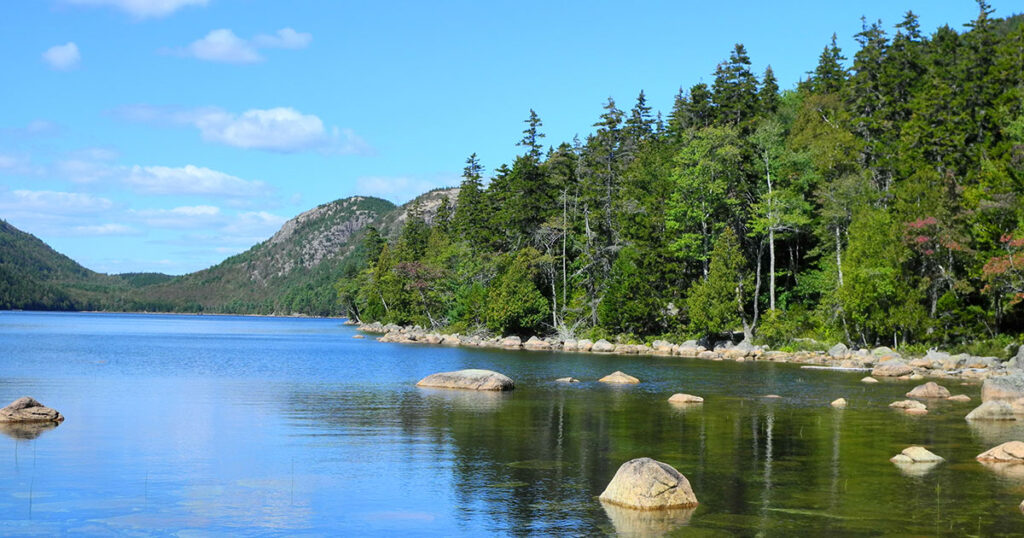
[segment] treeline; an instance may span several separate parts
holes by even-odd
[[[468,157],[456,205],[444,204],[429,223],[415,212],[393,242],[370,230],[361,245],[366,267],[337,283],[340,299],[350,315],[363,320],[427,326],[461,332],[528,333],[649,338],[658,335],[706,336],[741,330],[747,336],[775,346],[797,336],[871,344],[931,346],[1009,337],[1024,327],[1024,18],[997,19],[983,0],[978,15],[961,33],[947,26],[925,37],[913,12],[888,32],[880,22],[866,23],[856,37],[860,49],[848,56],[832,40],[809,75],[793,90],[780,91],[770,67],[759,75],[752,72],[747,51],[740,43],[714,72],[714,82],[680,90],[670,114],[653,113],[642,90],[629,111],[609,99],[589,136],[544,149],[541,119],[531,109],[517,159],[494,170],[488,182],[476,155]]]

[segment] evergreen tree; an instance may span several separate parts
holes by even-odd
[[[711,257],[710,271],[705,279],[698,280],[691,289],[687,299],[687,306],[690,323],[689,328],[692,333],[712,337],[731,331],[742,324],[745,336],[750,337],[751,329],[747,324],[745,311],[747,275],[745,265],[745,260],[735,233],[730,228],[726,228],[716,241]]]
[[[758,100],[760,104],[761,113],[765,115],[770,115],[775,113],[778,109],[780,101],[779,96],[779,86],[770,65],[766,67],[762,80],[761,86],[758,92]]]
[[[830,45],[826,46],[820,56],[818,64],[814,71],[808,73],[812,75],[807,84],[808,89],[815,94],[822,94],[839,93],[844,87],[847,77],[847,72],[842,63],[846,60],[836,42],[837,36],[833,33]]]
[[[712,100],[715,106],[715,114],[719,124],[737,126],[745,128],[749,121],[757,114],[757,80],[750,70],[750,60],[742,43],[736,45],[727,62],[719,64],[714,74],[715,77]]]

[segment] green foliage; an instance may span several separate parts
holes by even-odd
[[[504,266],[488,292],[486,314],[486,326],[492,331],[498,334],[534,334],[538,331],[550,312],[547,302],[534,283],[537,273],[533,261],[540,254],[532,248],[525,248],[514,255],[510,255],[502,262]]]
[[[716,241],[711,256],[710,268],[707,278],[696,282],[691,289],[686,301],[690,323],[690,330],[696,334],[711,336],[733,331],[743,321],[744,293],[745,281],[747,277],[745,266],[746,262],[740,249],[736,235],[730,228],[726,228]]]

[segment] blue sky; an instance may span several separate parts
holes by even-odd
[[[753,2],[372,2],[248,0],[28,0],[8,3],[0,23],[0,72],[0,216],[90,268],[102,272],[157,271],[178,274],[202,269],[269,237],[285,220],[319,204],[359,193],[403,202],[432,187],[457,184],[466,156],[475,151],[489,171],[512,159],[529,109],[539,112],[548,144],[587,135],[608,96],[627,110],[643,88],[651,105],[667,114],[677,89],[712,80],[712,72],[738,41],[745,44],[758,74],[770,63],[783,88],[791,88],[811,68],[834,31],[847,57],[852,57],[861,16],[882,20],[888,30],[911,8],[928,34],[944,23],[958,29],[978,13],[973,1]],[[1021,10],[1015,1],[992,0],[998,17]]]

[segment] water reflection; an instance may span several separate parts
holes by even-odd
[[[634,537],[644,537],[661,536],[688,525],[697,508],[654,510],[638,510],[621,507],[607,502],[601,501],[602,508],[619,536]]]
[[[31,440],[36,439],[45,432],[56,428],[59,424],[52,422],[30,422],[26,423],[0,423],[0,433],[17,440]]]

